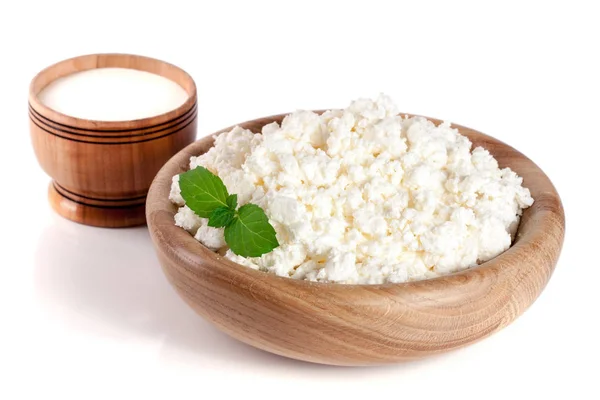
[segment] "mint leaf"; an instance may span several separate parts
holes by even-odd
[[[209,218],[208,225],[209,226],[218,228],[228,226],[235,216],[235,211],[227,207],[218,207],[211,213]]]
[[[220,178],[203,167],[199,166],[194,169],[179,175],[179,183],[181,190],[181,195],[189,208],[195,212],[199,217],[208,218],[208,226],[219,228],[225,227],[225,240],[235,254],[245,257],[257,257],[269,252],[279,246],[274,228],[270,224],[264,212],[259,206],[252,204],[247,204],[239,208],[236,213],[237,201],[237,194],[229,195],[226,187]]]
[[[226,188],[220,178],[204,167],[199,166],[194,169],[181,174],[179,180],[181,191],[181,195],[185,201],[187,206],[195,212],[199,216],[205,218],[209,218],[210,214],[218,207],[227,207],[227,202],[228,193]]]
[[[237,194],[232,194],[227,197],[226,202],[228,206],[231,210],[235,210],[237,206]]]
[[[257,257],[262,255],[271,251],[279,245],[274,228],[270,224],[267,217],[264,212],[259,206],[252,204],[247,204],[239,208],[236,216],[225,229],[225,240],[233,252],[238,255],[245,257]]]

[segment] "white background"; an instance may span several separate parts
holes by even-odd
[[[1,2],[0,11],[1,224],[0,329],[0,398],[200,398],[217,397],[303,398],[384,397],[513,398],[558,396],[581,399],[599,398],[598,380],[599,232],[598,204],[600,81],[600,23],[593,2],[492,2],[366,1],[359,4],[320,1],[238,2],[134,2],[80,1]],[[243,120],[301,108],[313,109],[343,107],[354,97],[390,94],[404,111],[450,120],[491,134],[521,150],[545,170],[562,196],[567,216],[567,237],[556,272],[539,300],[516,323],[476,345],[428,360],[381,368],[336,368],[301,363],[265,353],[232,340],[195,315],[175,294],[161,273],[145,228],[110,230],[80,226],[55,216],[46,201],[48,178],[38,166],[30,146],[27,113],[28,82],[39,70],[64,58],[95,52],[130,52],[163,59],[183,67],[195,78],[199,92],[199,137]]]

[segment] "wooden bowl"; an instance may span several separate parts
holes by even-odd
[[[318,363],[338,365],[363,365],[391,363],[420,358],[458,348],[473,343],[505,327],[530,306],[542,291],[552,274],[562,246],[564,234],[564,213],[558,193],[546,175],[529,159],[511,147],[491,137],[471,129],[454,125],[477,146],[482,145],[495,156],[501,167],[509,166],[522,177],[535,200],[534,205],[524,212],[515,242],[509,250],[476,268],[434,279],[400,284],[365,285],[346,285],[303,281],[280,277],[236,264],[207,249],[184,230],[174,225],[175,206],[168,199],[172,176],[187,170],[190,156],[206,152],[213,144],[212,135],[192,144],[173,157],[159,172],[150,189],[147,202],[147,220],[152,239],[164,272],[181,297],[202,316],[233,337],[258,348],[287,357]],[[273,121],[281,121],[284,114],[243,123],[242,127],[259,133],[262,126]],[[440,120],[430,119],[438,125]]]
[[[65,60],[46,68],[33,78],[30,86],[29,101],[30,132],[36,156],[41,166],[53,180],[49,187],[49,199],[54,210],[64,217],[83,224],[106,227],[121,227],[145,224],[145,204],[147,192],[154,176],[167,160],[195,139],[197,124],[197,97],[195,82],[186,72],[175,66],[159,60],[135,55],[121,54],[92,54]],[[76,72],[105,67],[114,67],[135,69],[161,75],[179,84],[190,95],[183,105],[164,114],[142,119],[123,121],[100,121],[81,119],[63,114],[47,107],[39,100],[38,95],[52,81]]]

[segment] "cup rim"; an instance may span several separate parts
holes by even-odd
[[[131,132],[156,128],[176,123],[194,110],[197,106],[197,90],[196,85],[192,77],[180,67],[162,60],[139,55],[123,53],[95,53],[70,58],[54,63],[37,73],[31,81],[29,87],[29,103],[30,111],[60,127],[73,130],[89,132],[89,136],[94,137],[93,133],[102,133],[97,137],[122,137],[135,136]],[[39,93],[49,84],[55,80],[74,73],[101,68],[127,68],[156,74],[175,82],[185,90],[188,96],[185,102],[179,106],[164,113],[138,119],[111,121],[97,120],[81,118],[62,113],[47,106],[39,98]],[[146,132],[137,132],[137,135],[142,135]],[[178,80],[172,78],[176,74]],[[159,69],[166,72],[160,73]]]

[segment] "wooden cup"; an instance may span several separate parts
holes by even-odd
[[[82,224],[104,227],[127,227],[145,223],[145,204],[147,192],[156,173],[168,159],[195,139],[197,126],[197,95],[195,83],[189,74],[174,65],[147,57],[125,54],[94,54],[77,57],[59,62],[41,71],[31,82],[29,96],[30,132],[35,153],[42,168],[53,180],[49,187],[49,200],[54,210],[62,216]],[[39,100],[38,95],[52,81],[76,72],[107,67],[134,69],[153,73],[169,79],[182,86],[189,96],[183,105],[164,114],[136,120],[116,121],[99,121],[76,118],[50,109]]]

